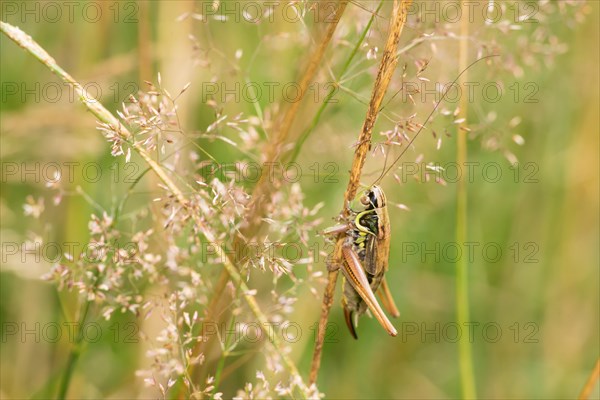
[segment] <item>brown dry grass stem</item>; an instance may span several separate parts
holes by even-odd
[[[320,65],[322,65],[325,53],[347,5],[348,0],[340,0],[334,14],[317,44],[301,74],[298,85],[299,99],[291,104],[274,130],[275,134],[274,138],[267,143],[265,163],[274,163],[281,160],[284,146],[290,135],[291,128],[299,109],[303,97],[309,90],[309,86],[313,81]],[[243,253],[244,249],[243,245],[246,241],[246,236],[251,232],[258,232],[264,216],[264,211],[268,204],[272,188],[266,172],[259,179],[252,193],[252,201],[247,213],[246,224],[235,237],[233,248],[238,250],[239,254]],[[215,318],[216,308],[220,301],[229,278],[227,269],[223,269],[219,277],[205,314],[205,321],[211,321]],[[194,352],[198,354],[204,351],[206,346],[205,342],[200,342]],[[198,369],[191,375],[198,378]]]
[[[580,400],[585,400],[589,399],[595,386],[600,382],[600,357],[596,363],[578,398]]]
[[[277,124],[274,130],[274,136],[268,143],[265,153],[265,160],[267,163],[280,161],[283,156],[284,145],[290,134],[291,127],[298,113],[304,95],[309,92],[309,86],[313,81],[318,68],[322,65],[325,53],[334,33],[347,5],[348,0],[339,0],[335,13],[316,47],[315,51],[310,55],[305,68],[302,72],[298,85],[299,100],[291,103],[285,112],[284,116]],[[269,181],[267,172],[264,172],[260,177],[253,191],[252,198],[252,202],[249,211],[248,225],[242,232],[254,232],[263,217],[263,210],[268,204],[269,194],[273,188],[272,182]]]
[[[393,16],[390,23],[389,33],[384,50],[365,119],[356,147],[352,164],[349,181],[344,197],[341,215],[347,217],[347,205],[355,196],[360,183],[360,178],[367,154],[371,146],[372,130],[377,118],[381,104],[395,70],[398,60],[396,54],[400,38],[412,0],[396,0],[394,3]],[[329,313],[333,300],[338,274],[338,270],[329,272],[327,285],[324,293],[321,314],[309,378],[310,385],[316,383],[321,361],[322,351]],[[341,256],[343,237],[340,237],[336,244],[333,257],[334,262],[339,262]]]
[[[54,73],[73,88],[78,95],[81,102],[94,116],[117,132],[125,139],[130,139],[132,136],[128,129],[113,115],[98,102],[88,97],[80,84],[58,65],[52,57],[28,35],[18,28],[0,20],[0,30],[13,41],[31,54]],[[270,326],[268,321],[240,274],[230,257],[222,248],[216,247],[217,256],[221,259],[227,272],[238,288],[256,319],[267,331]],[[180,203],[186,208],[189,204],[183,193],[172,180],[164,169],[156,162],[151,157],[141,146],[131,142],[132,148],[143,158]],[[309,391],[302,379],[296,366],[287,353],[283,352],[283,345],[277,335],[269,335],[269,339],[275,350],[281,358],[285,367],[299,385],[305,397],[309,397]],[[217,239],[204,223],[198,214],[192,210],[191,215],[198,231],[205,237],[208,242],[215,243]]]

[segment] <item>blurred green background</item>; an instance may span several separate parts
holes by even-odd
[[[504,94],[498,102],[485,101],[479,92],[469,106],[469,124],[475,127],[469,146],[469,160],[480,166],[497,166],[503,175],[496,182],[477,168],[468,187],[470,241],[476,243],[470,276],[473,363],[479,398],[541,399],[576,398],[599,357],[599,252],[598,209],[599,9],[597,1],[556,3],[554,12],[516,33],[488,27],[478,17],[473,24],[472,60],[480,41],[501,52],[502,66],[514,61],[514,69],[478,66],[468,72],[471,80],[503,81]],[[38,327],[64,322],[76,298],[39,279],[51,267],[45,258],[13,256],[11,244],[35,240],[35,234],[59,243],[88,240],[88,215],[113,207],[130,187],[119,178],[138,171],[128,171],[110,155],[110,147],[97,131],[95,121],[47,69],[3,35],[0,39],[2,99],[1,127],[2,189],[0,200],[2,244],[0,394],[2,398],[53,397],[71,345],[64,337],[52,344]],[[193,84],[178,102],[181,124],[188,132],[205,130],[216,118],[203,95],[207,83],[285,82],[296,80],[318,26],[309,12],[302,20],[286,21],[276,7],[274,22],[250,23],[244,20],[239,3],[225,2],[233,11],[228,21],[200,19],[208,3],[185,1],[163,2],[75,2],[72,19],[65,5],[57,2],[3,2],[1,20],[21,27],[48,51],[62,67],[92,90],[100,88],[102,103],[113,112],[147,80],[156,83],[159,71],[165,88],[175,94],[189,82]],[[393,231],[388,280],[402,316],[395,323],[401,334],[389,338],[373,319],[361,318],[356,342],[346,331],[337,296],[330,320],[334,329],[324,351],[318,387],[329,398],[455,398],[460,396],[455,317],[455,264],[452,250],[456,221],[456,185],[405,179],[400,185],[390,175],[381,183],[387,194]],[[366,56],[370,48],[382,49],[392,4],[386,1],[351,69],[358,76],[346,82],[301,150],[298,160],[304,174],[300,182],[308,207],[324,201],[322,229],[330,225],[340,209],[352,157],[352,147],[360,130],[378,61]],[[98,316],[97,322],[105,334],[97,342],[87,344],[78,361],[69,393],[72,398],[156,398],[134,372],[147,363],[145,340],[119,340],[133,331],[134,316],[118,313],[109,323]],[[317,78],[320,101],[327,89],[323,87],[341,68],[377,2],[350,3]],[[424,77],[449,83],[457,74],[457,40],[432,40],[399,58],[413,80],[416,59],[431,61]],[[293,317],[304,330],[300,341],[291,345],[293,358],[306,377],[312,356],[313,326],[320,314],[320,299],[306,290],[300,294]],[[440,117],[432,126],[444,142],[439,152],[430,132],[425,131],[401,161],[411,163],[423,152],[425,160],[448,166],[455,158],[455,133],[443,134],[452,124]],[[40,173],[48,163],[78,163],[62,202],[56,207]],[[264,94],[258,103],[232,99],[222,104],[224,114],[277,116],[281,91],[271,100]],[[458,32],[458,24],[442,20],[437,24],[417,21],[417,13],[410,15],[400,47],[424,33]],[[264,360],[255,356],[223,379],[220,389],[227,398],[253,376]],[[415,111],[422,123],[434,101],[417,98],[415,107],[397,96],[385,108],[386,115],[407,117]],[[134,210],[149,207],[156,190],[156,179],[147,174],[127,205]],[[244,155],[219,141],[199,141],[201,146],[222,163],[246,159]],[[321,103],[307,98],[292,128],[296,134],[305,129]],[[45,211],[39,219],[24,215],[23,206],[28,196],[44,197]],[[382,158],[369,158],[362,183],[371,183],[382,169]],[[523,48],[539,39],[539,25],[554,36],[533,55]],[[96,183],[82,178],[81,169],[88,163],[101,166],[103,175]],[[384,140],[377,133],[394,127],[390,119],[381,117],[375,129],[376,140]],[[528,82],[534,84],[536,102],[524,102]],[[578,22],[574,12],[559,9],[576,6],[585,18]],[[328,161],[336,167],[332,181],[326,181]],[[75,190],[78,186],[98,205],[98,209]],[[314,246],[324,246],[321,236],[310,238]],[[38,172],[23,178],[20,174],[26,167]],[[519,167],[511,167],[509,152],[519,160]],[[511,84],[523,91],[515,102]],[[514,134],[525,139],[521,147],[513,141]],[[319,162],[317,180],[309,167]],[[391,89],[399,90],[400,72]],[[565,52],[554,57],[548,54],[560,48]],[[210,270],[205,279],[215,279],[217,273]],[[153,330],[139,321],[141,332]],[[421,9],[434,3],[416,2]],[[315,268],[325,271],[322,258]],[[597,385],[591,398],[600,397]]]

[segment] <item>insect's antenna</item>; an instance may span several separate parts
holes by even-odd
[[[380,109],[379,112],[381,112],[403,89],[404,91],[403,85],[404,87],[404,81],[402,81],[401,88],[392,95],[387,101]],[[425,63],[428,65],[430,63],[431,59],[430,59]],[[406,65],[405,66],[406,68]]]
[[[357,1],[350,1],[350,3],[359,8],[369,13],[373,14],[378,17],[386,19],[389,19],[389,17],[385,17],[379,14],[375,11],[370,10],[364,6],[362,5]]]
[[[385,152],[385,150],[381,150],[385,153],[384,164],[383,168],[385,169],[387,165],[388,160],[390,152]],[[372,186],[373,185],[368,185],[367,188]],[[377,182],[380,180],[378,179],[376,182]],[[382,146],[383,148],[383,143]],[[370,172],[369,175],[371,174]]]
[[[401,158],[407,150],[408,150],[424,128],[445,98],[451,87],[453,87],[463,74],[469,69],[480,61],[490,58],[500,56],[495,54],[482,57],[474,61],[458,74],[458,75],[453,81],[451,85],[449,85],[447,90],[445,90],[439,102],[436,103],[436,104],[424,122],[420,127],[416,134],[409,140],[406,146],[399,155],[389,167],[383,169],[382,173],[379,177],[373,184],[374,185],[380,182],[385,176],[396,164]]]

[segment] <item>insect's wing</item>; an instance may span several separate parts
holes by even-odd
[[[376,263],[377,269],[377,274],[384,274],[388,269],[389,254],[391,241],[391,230],[388,212],[385,205],[378,210],[378,224],[377,257]]]
[[[365,255],[363,264],[366,272],[371,275],[371,277],[378,275],[380,268],[377,264],[378,258],[378,238],[374,235],[368,235],[365,242]]]
[[[387,211],[387,207],[383,206],[377,209],[377,231],[376,235],[368,235],[365,246],[365,269],[370,275],[370,285],[373,291],[377,291],[388,268],[391,237],[389,217]]]
[[[371,283],[371,288],[378,293],[384,307],[392,317],[398,317],[400,314],[392,297],[384,275],[388,269],[390,245],[391,243],[391,230],[385,195],[382,189],[376,186],[371,189],[375,195],[377,203],[377,235],[376,240],[372,234],[374,244],[371,250],[371,254],[367,253],[366,257],[369,257],[373,276]]]
[[[346,278],[367,305],[378,321],[386,330],[391,336],[397,336],[397,331],[386,316],[376,300],[365,273],[363,270],[358,256],[351,246],[344,246],[342,249],[344,260],[343,266],[344,264],[343,272]],[[353,324],[351,330],[353,330]]]

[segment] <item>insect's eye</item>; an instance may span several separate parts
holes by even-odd
[[[370,204],[369,196],[366,192],[360,199],[361,204],[366,206]]]

